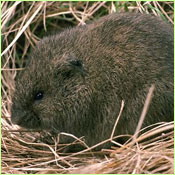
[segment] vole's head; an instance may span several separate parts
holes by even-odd
[[[17,76],[16,85],[16,89],[13,96],[12,101],[12,122],[26,128],[35,129],[40,129],[53,130],[67,132],[71,131],[71,126],[74,122],[78,122],[76,118],[83,110],[80,109],[85,107],[83,105],[81,108],[80,98],[87,98],[86,94],[88,93],[86,88],[85,81],[86,75],[85,66],[80,58],[79,58],[73,53],[71,51],[60,55],[59,50],[51,51],[42,41],[38,48],[33,52],[31,56],[31,60],[24,71],[23,71]]]

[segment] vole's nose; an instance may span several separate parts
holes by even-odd
[[[35,115],[30,111],[24,110],[23,108],[17,107],[13,105],[12,104],[11,115],[11,120],[13,124],[16,124],[20,126],[21,127],[31,129],[39,129],[41,124],[41,121],[39,117]]]
[[[25,113],[25,112],[21,110],[16,110],[12,108],[11,113],[11,120],[13,124],[15,124],[20,125],[22,121],[23,117],[24,119]]]

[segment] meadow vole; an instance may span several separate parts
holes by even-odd
[[[174,41],[173,27],[159,18],[144,14],[122,13],[120,14],[113,14],[103,17],[96,21],[90,24],[69,29],[55,35],[47,37],[41,40],[30,56],[30,60],[24,71],[21,71],[16,80],[16,88],[12,100],[12,122],[26,128],[46,130],[57,133],[62,132],[70,133],[78,137],[84,136],[86,143],[91,146],[110,137],[115,122],[120,110],[122,99],[125,103],[123,112],[116,129],[115,135],[124,134],[133,134],[136,128],[145,100],[149,88],[153,83],[155,87],[154,95],[149,109],[143,124],[143,127],[150,125],[157,122],[173,120],[174,100],[173,101]],[[68,142],[70,139],[64,139],[60,142]],[[104,147],[109,147],[107,143]]]

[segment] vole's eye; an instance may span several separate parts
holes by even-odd
[[[36,100],[41,100],[44,96],[44,94],[41,90],[40,92],[36,93],[34,97],[34,100],[38,101]]]

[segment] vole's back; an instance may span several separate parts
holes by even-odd
[[[39,121],[36,126],[45,129],[53,130],[59,132],[67,132],[75,135],[78,137],[84,136],[88,145],[92,145],[105,139],[109,138],[114,124],[120,110],[121,101],[125,100],[125,107],[117,127],[115,134],[133,134],[136,128],[144,103],[149,88],[153,83],[155,86],[154,96],[150,107],[143,125],[143,127],[161,121],[169,121],[173,120],[173,66],[174,50],[173,31],[172,27],[160,19],[149,15],[135,14],[112,14],[104,17],[88,25],[67,30],[60,34],[43,39],[35,50],[31,57],[31,61],[21,77],[17,82],[17,90],[14,96],[12,111],[13,120],[22,126],[29,128],[34,128],[33,121],[30,123],[21,122],[27,114],[36,122]],[[32,105],[30,109],[22,106],[30,101]],[[37,94],[42,94],[42,98],[38,100]],[[27,111],[25,115],[21,114],[23,110]],[[20,97],[24,99],[23,103],[20,102]],[[31,95],[34,92],[32,101]],[[18,114],[18,117],[14,116]]]

